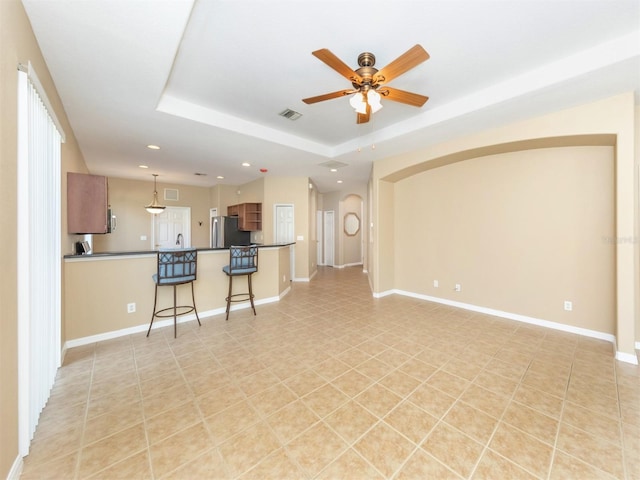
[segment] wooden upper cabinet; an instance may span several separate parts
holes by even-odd
[[[108,188],[107,177],[95,175],[67,172],[67,215],[68,233],[77,234],[104,234],[108,232],[107,214],[108,210]]]
[[[244,231],[257,231],[262,230],[262,203],[244,203],[242,204],[228,206],[227,215],[232,216],[238,216],[238,229]]]

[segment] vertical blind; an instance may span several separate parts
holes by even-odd
[[[40,414],[47,402],[60,364],[61,334],[61,204],[60,179],[62,134],[48,101],[31,65],[26,68],[20,66],[18,73],[18,234],[17,242],[18,294],[18,344],[19,366],[18,378],[20,446],[21,456],[28,454],[30,442],[34,435]]]

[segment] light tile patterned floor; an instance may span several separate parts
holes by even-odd
[[[610,343],[400,296],[373,299],[365,275],[356,267],[345,269],[322,268],[311,282],[293,284],[291,293],[278,303],[259,306],[256,318],[247,310],[233,312],[225,323],[224,315],[178,325],[178,339],[173,339],[173,327],[153,330],[149,339],[142,333],[69,350],[24,466],[22,478],[85,479],[414,479],[437,478],[640,479],[640,369],[615,361]]]

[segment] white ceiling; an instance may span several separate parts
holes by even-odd
[[[152,172],[163,182],[208,186],[219,183],[242,184],[264,175],[310,176],[321,192],[348,190],[367,181],[372,161],[472,132],[633,90],[640,99],[640,4],[639,0],[426,0],[415,1],[253,0],[22,0],[91,174],[153,181]],[[310,53],[326,47],[355,70],[359,53],[372,52],[380,69],[417,43],[423,46],[432,58],[389,83],[394,87],[431,97],[421,109],[387,100],[368,124],[356,125],[356,116],[345,97],[306,106],[300,99],[349,88],[349,82]],[[277,115],[287,107],[303,115],[294,122]],[[334,173],[321,164],[330,160],[348,164]],[[162,146],[158,152],[145,148],[148,143]]]

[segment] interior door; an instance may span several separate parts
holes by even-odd
[[[160,214],[154,215],[153,222],[154,222],[153,231],[153,249],[168,248],[177,248],[190,247],[191,243],[190,234],[191,230],[190,226],[191,222],[190,207],[166,207],[164,211]],[[182,243],[178,238],[178,234],[182,234]]]
[[[275,205],[275,243],[287,243],[295,241],[294,228],[294,214],[293,205]]]
[[[274,207],[274,238],[276,243],[289,243],[295,241],[295,233],[294,210],[293,205],[288,205],[276,204]],[[295,248],[290,248],[290,279],[296,279],[295,270]]]

